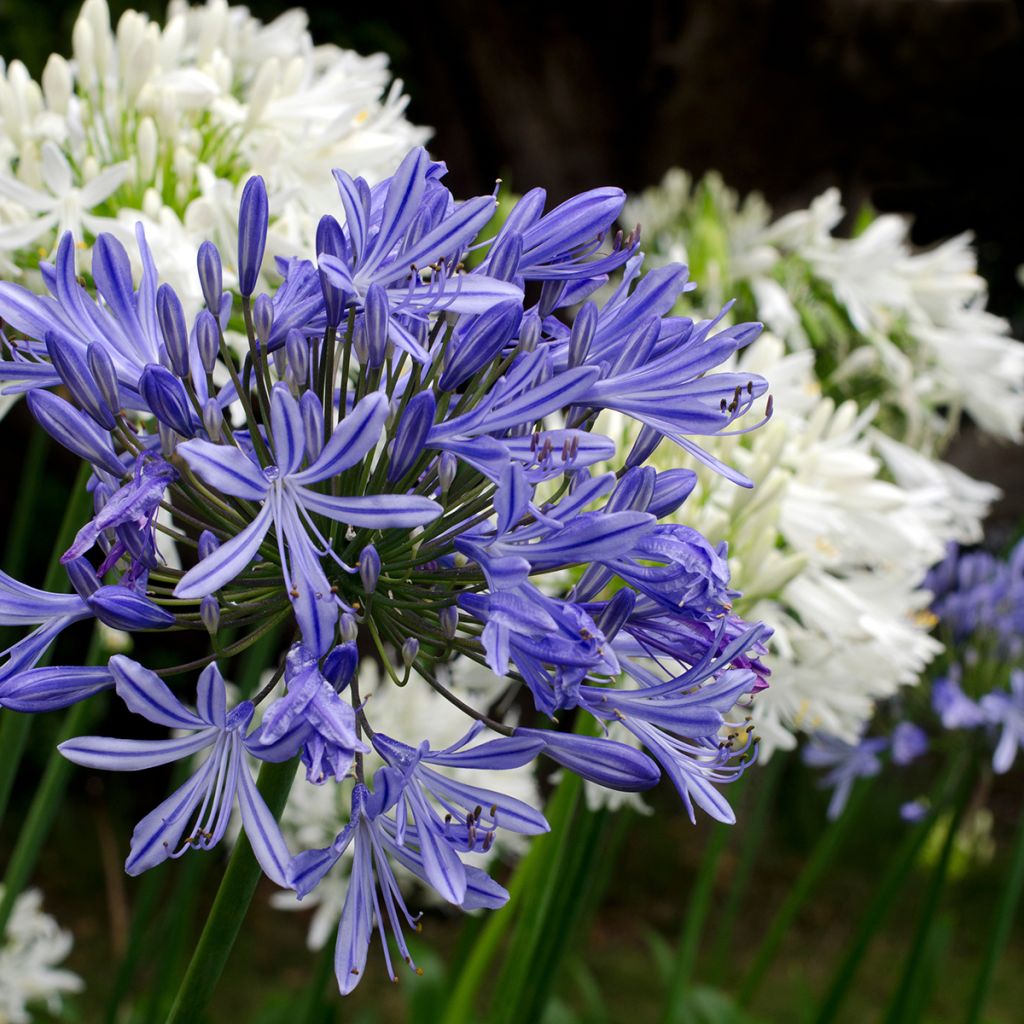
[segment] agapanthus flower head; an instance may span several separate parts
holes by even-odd
[[[641,279],[637,240],[611,231],[624,197],[617,189],[595,189],[545,213],[543,195],[529,195],[472,271],[465,262],[496,207],[491,194],[458,202],[443,185],[444,167],[417,149],[379,186],[336,172],[341,215],[320,232],[321,251],[279,264],[284,283],[272,293],[258,290],[271,210],[262,181],[253,177],[243,190],[237,243],[239,295],[227,289],[218,248],[204,245],[196,269],[208,308],[191,317],[157,273],[141,228],[137,236],[144,272],[136,285],[124,246],[102,234],[93,249],[94,295],[78,280],[69,238],[44,274],[50,297],[7,284],[0,289],[0,316],[12,329],[0,383],[24,393],[39,425],[91,467],[95,512],[64,557],[73,597],[0,580],[0,622],[38,627],[9,653],[0,678],[0,704],[41,711],[113,685],[132,711],[186,736],[142,741],[84,737],[61,744],[70,759],[98,768],[137,769],[208,751],[191,780],[136,828],[128,863],[130,872],[221,841],[234,802],[265,873],[303,894],[351,848],[354,866],[339,930],[337,971],[344,992],[359,979],[373,927],[391,927],[403,953],[402,920],[410,923],[390,865],[398,863],[455,906],[498,906],[508,894],[462,857],[489,850],[500,832],[530,837],[549,828],[541,812],[472,776],[517,771],[541,755],[619,792],[650,789],[665,772],[690,812],[734,819],[719,787],[740,775],[754,754],[748,702],[765,684],[765,629],[735,615],[726,552],[686,525],[659,522],[684,505],[694,474],[623,463],[615,440],[593,430],[600,410],[613,409],[742,483],[749,482],[703,452],[703,439],[727,430],[766,396],[767,382],[757,374],[714,368],[754,336],[758,327],[668,316],[688,277],[678,266]],[[202,660],[196,711],[184,706],[163,681],[197,668],[195,661],[154,672],[120,655],[101,668],[34,667],[63,627],[89,617],[129,630],[190,629],[215,648]],[[249,757],[273,762],[301,757],[308,782],[324,787],[355,780],[348,820],[331,846],[292,859],[249,774]],[[378,663],[391,686],[429,686],[467,717],[462,739],[435,747],[427,720],[418,736],[394,735],[359,688],[359,659]],[[232,654],[279,630],[288,644],[267,687],[229,710],[216,661],[220,635],[230,628]],[[487,665],[505,681],[505,709],[520,686],[534,699],[536,722],[496,719],[450,691],[447,667],[455,659]],[[598,735],[566,733],[571,715],[591,716]],[[242,358],[225,340],[230,327],[247,339]],[[622,271],[603,304],[597,289]],[[631,733],[632,746],[608,735],[612,728]],[[277,692],[257,725],[255,706]]]

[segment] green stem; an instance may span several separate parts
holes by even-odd
[[[218,982],[241,927],[262,872],[244,833],[239,838],[186,974],[167,1020],[167,1024],[193,1024],[200,1020]],[[295,761],[276,763],[264,762],[259,772],[258,787],[273,815],[277,818],[283,809],[295,775]]]
[[[730,833],[729,826],[716,822],[713,826],[691,895],[677,949],[675,964],[661,1019],[664,1024],[670,1024],[681,1019],[700,940],[710,906],[720,861]]]
[[[1024,883],[1024,815],[1021,816],[1016,835],[1009,876],[1000,898],[995,923],[989,934],[989,941],[983,965],[973,992],[966,1018],[966,1024],[980,1024],[994,973],[1008,939],[1018,908]]]
[[[947,829],[940,855],[930,880],[923,909],[916,927],[913,943],[905,963],[901,980],[892,1000],[885,1020],[886,1024],[897,1024],[908,1019],[909,1002],[921,983],[926,950],[932,926],[946,880],[957,834],[971,795],[975,773],[969,770],[961,787],[961,791]]]
[[[0,898],[0,936],[4,932],[16,899],[23,890],[36,864],[41,847],[50,830],[73,766],[55,749],[52,753],[5,872],[3,894]],[[62,742],[81,734],[93,718],[97,708],[95,702],[83,701],[72,707],[66,717],[58,742]]]
[[[865,780],[858,785],[845,811],[840,818],[824,831],[809,860],[794,884],[773,921],[751,967],[744,978],[739,993],[740,1006],[748,1006],[773,960],[777,949],[793,921],[825,873],[866,804],[871,788],[871,780]]]
[[[858,968],[875,934],[894,903],[912,869],[920,850],[933,828],[967,762],[961,759],[941,784],[928,817],[907,835],[894,856],[890,860],[872,901],[858,925],[855,935],[814,1020],[814,1024],[829,1024],[834,1020],[840,1009]]]
[[[732,945],[736,925],[754,874],[758,855],[763,843],[769,813],[774,804],[774,799],[786,760],[780,753],[766,766],[750,780],[748,794],[754,800],[745,800],[743,821],[738,863],[729,884],[725,903],[720,918],[711,958],[716,985],[722,985],[728,974],[733,953]]]

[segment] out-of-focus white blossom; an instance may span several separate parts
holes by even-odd
[[[676,170],[625,208],[624,222],[640,223],[658,259],[688,261],[707,301],[738,297],[737,319],[760,319],[792,349],[813,347],[823,385],[832,396],[877,399],[887,432],[926,452],[935,451],[949,439],[963,410],[988,434],[1016,441],[1024,440],[1024,345],[1009,336],[1007,322],[986,310],[987,288],[979,273],[971,235],[967,232],[923,252],[911,245],[909,220],[892,214],[863,219],[852,238],[835,234],[845,214],[838,189],[829,189],[808,206],[773,221],[771,208],[757,195],[741,199],[714,174],[695,185],[685,172]]]
[[[755,697],[752,713],[762,745],[762,758],[795,745],[797,733],[807,730],[854,741],[872,714],[875,702],[918,680],[921,672],[942,647],[930,636],[929,594],[920,587],[928,568],[942,556],[949,539],[978,539],[981,519],[998,491],[883,435],[872,426],[873,409],[859,410],[854,402],[836,403],[821,396],[809,350],[787,354],[780,340],[766,333],[743,353],[738,368],[764,375],[772,384],[775,414],[768,424],[752,432],[713,440],[707,447],[712,454],[746,474],[755,484],[746,490],[691,461],[700,481],[678,516],[713,541],[728,541],[733,584],[744,594],[739,611],[749,620],[762,620],[772,627],[770,687]],[[654,455],[655,464],[687,465],[665,445]],[[613,436],[624,426],[608,415],[598,426]]]
[[[337,166],[374,182],[390,174],[409,148],[426,140],[428,132],[407,122],[401,83],[392,80],[385,55],[363,56],[332,45],[314,45],[302,10],[291,10],[265,25],[243,7],[216,0],[197,7],[172,1],[164,27],[131,9],[112,26],[106,0],[86,0],[72,31],[72,59],[52,54],[38,84],[19,61],[0,66],[0,274],[32,276],[39,258],[51,254],[61,231],[70,230],[85,244],[103,229],[132,240],[135,222],[144,221],[161,273],[194,276],[195,254],[204,238],[219,243],[225,260],[233,260],[239,187],[250,174],[262,174],[271,195],[271,208],[284,212],[272,227],[266,270],[276,255],[311,254],[319,215],[338,205],[330,171]],[[198,301],[192,282],[185,292]]]
[[[20,894],[16,900],[5,933],[0,940],[0,1024],[25,1024],[37,1018],[33,1010],[44,1008],[51,1013],[59,1013],[64,995],[83,990],[83,982],[76,974],[57,966],[68,956],[73,944],[71,933],[61,929],[54,918],[42,911],[42,893],[37,889],[30,889]]]

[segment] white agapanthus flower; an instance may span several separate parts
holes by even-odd
[[[775,415],[768,424],[747,434],[714,439],[708,447],[715,456],[742,471],[755,483],[752,489],[741,488],[693,463],[700,481],[679,515],[713,542],[727,540],[733,583],[744,594],[741,612],[746,619],[763,621],[773,628],[770,687],[756,696],[752,711],[765,758],[777,749],[793,748],[799,731],[815,731],[854,741],[879,700],[918,680],[920,673],[941,648],[930,635],[929,594],[920,587],[927,569],[941,558],[948,540],[978,540],[981,519],[998,492],[879,433],[872,425],[873,409],[859,410],[853,401],[838,406],[820,395],[810,351],[787,354],[780,339],[766,333],[744,352],[739,365],[772,381]],[[676,453],[662,449],[654,455],[680,464]],[[607,416],[604,432],[623,428]]]
[[[34,1011],[44,1007],[50,1014],[59,1012],[64,995],[80,991],[84,986],[82,980],[72,972],[57,966],[68,956],[73,944],[71,933],[61,929],[54,918],[42,911],[42,893],[37,889],[30,889],[18,896],[4,934],[0,941],[0,1024],[25,1024],[37,1018]]]
[[[851,238],[835,234],[845,214],[839,191],[831,188],[805,208],[773,220],[770,207],[757,195],[741,199],[712,174],[696,186],[686,173],[675,169],[660,184],[626,206],[624,221],[641,223],[658,259],[688,261],[708,300],[740,297],[740,319],[760,319],[793,349],[815,347],[821,375],[831,394],[861,398],[868,392],[880,402],[887,429],[922,451],[935,451],[954,433],[963,410],[988,434],[1015,441],[1024,440],[1024,345],[1009,336],[1008,323],[986,310],[987,287],[979,274],[971,234],[965,233],[923,252],[911,245],[909,220],[891,213],[866,220]]]
[[[265,25],[245,8],[214,0],[199,8],[174,0],[164,27],[137,11],[127,10],[112,28],[107,0],[86,0],[72,31],[72,59],[51,55],[38,84],[19,61],[0,67],[0,274],[32,279],[38,260],[52,253],[60,233],[69,229],[84,244],[105,229],[132,241],[136,221],[145,223],[159,267],[165,275],[175,269],[194,278],[195,254],[204,238],[223,244],[235,238],[239,188],[250,174],[264,175],[275,211],[284,211],[273,226],[265,269],[273,270],[272,257],[312,251],[319,215],[337,205],[331,172],[336,166],[374,182],[392,173],[402,156],[430,133],[407,122],[401,83],[391,79],[385,55],[364,56],[329,45],[313,45],[304,11],[291,10]],[[233,243],[220,245],[226,260],[233,258]],[[191,281],[182,298],[199,296]]]
[[[360,694],[371,706],[375,729],[393,738],[417,747],[426,732],[434,750],[451,745],[465,734],[466,716],[436,692],[425,686],[396,687],[386,676],[382,679],[373,662],[365,658],[360,665]],[[350,803],[348,787],[308,785],[305,781],[305,769],[302,765],[281,821],[282,830],[291,849],[315,849],[330,845],[347,820]],[[337,869],[326,876],[311,894],[299,903],[292,894],[278,893],[271,898],[276,907],[294,910],[313,910],[308,937],[310,948],[319,949],[330,940],[338,924],[347,891],[347,877]],[[445,681],[450,690],[466,700],[488,703],[499,698],[507,685],[507,680],[472,662],[462,659],[443,669],[449,676]],[[535,807],[542,803],[531,765],[507,771],[475,771],[474,785],[498,790]],[[485,866],[492,857],[523,852],[523,837],[503,831],[488,853],[466,855],[463,859],[477,867]],[[414,894],[417,901],[444,906],[434,892],[396,865],[396,874]],[[364,759],[367,779],[385,763],[372,753]],[[459,777],[458,771],[436,766],[436,770]]]

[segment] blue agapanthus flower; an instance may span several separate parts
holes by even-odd
[[[532,191],[515,204],[489,242],[479,236],[498,211],[493,195],[457,201],[443,184],[445,167],[417,148],[390,179],[373,187],[338,170],[339,216],[324,212],[312,258],[278,261],[281,283],[273,294],[253,294],[265,256],[269,201],[261,178],[250,179],[241,198],[237,264],[240,295],[224,292],[220,253],[204,243],[196,267],[206,306],[190,324],[173,289],[161,283],[141,228],[137,234],[143,274],[136,284],[125,249],[109,235],[95,241],[89,288],[80,279],[70,235],[42,271],[47,297],[0,282],[0,392],[22,393],[41,428],[90,466],[94,512],[63,557],[69,592],[44,592],[0,574],[0,624],[30,627],[0,661],[0,705],[28,712],[63,707],[112,687],[133,712],[176,734],[166,740],[81,737],[61,745],[69,759],[96,768],[136,770],[182,758],[200,759],[189,782],[138,824],[126,865],[131,872],[221,841],[234,806],[268,877],[303,896],[348,849],[355,857],[336,948],[339,985],[347,993],[362,975],[373,930],[389,928],[409,963],[402,927],[413,923],[394,876],[396,863],[463,909],[501,906],[508,893],[463,857],[489,848],[501,829],[532,836],[549,828],[540,810],[473,782],[474,771],[519,768],[541,755],[612,790],[646,790],[667,774],[689,810],[733,820],[720,788],[739,775],[754,753],[743,707],[764,684],[765,629],[735,616],[726,552],[684,526],[661,522],[684,503],[696,480],[689,469],[658,472],[644,461],[665,440],[745,485],[747,481],[703,452],[700,437],[719,435],[767,397],[763,378],[715,369],[755,336],[759,325],[696,321],[672,312],[690,284],[681,265],[643,274],[638,236],[613,232],[625,197],[617,188],[594,189],[545,212],[546,194]],[[327,850],[289,851],[253,784],[250,763],[301,759],[309,784],[351,786],[349,822]],[[190,632],[209,653],[158,673],[121,656],[101,667],[41,664],[59,633],[89,618],[135,632]],[[430,745],[430,721],[416,737],[392,737],[359,691],[359,659],[373,660],[396,685],[432,686],[468,716],[464,740],[442,750]],[[451,693],[439,668],[459,660],[487,665],[507,681],[509,700],[520,687],[536,707],[536,719],[505,723]],[[283,637],[273,683],[229,710],[216,660],[273,635]],[[604,409],[636,419],[636,443],[626,452],[595,428]],[[200,670],[196,711],[182,704],[165,683]]]

